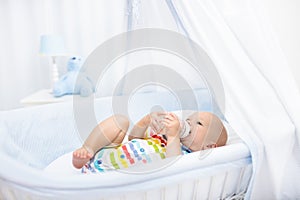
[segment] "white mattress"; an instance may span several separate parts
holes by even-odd
[[[100,174],[90,175],[80,174],[79,171],[72,170],[71,161],[71,153],[66,154],[47,167],[44,171],[40,170],[35,170],[29,167],[20,167],[17,172],[11,167],[16,165],[16,161],[9,159],[0,171],[0,177],[5,177],[5,185],[1,184],[2,190],[9,186],[15,189],[21,189],[21,193],[24,197],[24,189],[32,195],[54,195],[55,199],[62,196],[66,198],[79,199],[86,197],[90,199],[96,199],[95,196],[100,195],[109,199],[114,195],[118,196],[131,191],[137,191],[141,192],[154,190],[158,188],[168,188],[173,185],[177,187],[178,183],[192,184],[197,179],[205,182],[201,185],[209,185],[210,181],[207,177],[214,176],[216,190],[222,188],[223,181],[226,171],[226,176],[234,178],[228,178],[227,183],[228,190],[234,193],[239,182],[240,173],[240,169],[248,166],[246,179],[247,183],[242,183],[246,186],[251,176],[251,159],[249,150],[243,142],[238,142],[222,147],[216,148],[211,150],[193,153],[181,156],[176,159],[166,159],[161,162],[146,165],[141,168],[132,168],[126,171],[116,171]],[[188,194],[192,191],[187,190]]]

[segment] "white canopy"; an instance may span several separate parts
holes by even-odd
[[[300,181],[300,151],[299,147],[300,137],[300,96],[284,56],[274,35],[267,19],[261,11],[259,1],[252,1],[251,5],[248,1],[214,1],[206,0],[185,2],[181,1],[136,1],[132,0],[129,8],[128,29],[133,30],[141,28],[162,28],[177,31],[196,42],[204,49],[215,65],[222,81],[225,93],[225,117],[231,125],[248,145],[251,150],[254,166],[254,172],[248,197],[252,199],[291,199],[300,196],[299,189]]]

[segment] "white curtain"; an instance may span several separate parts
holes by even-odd
[[[226,110],[225,115],[228,121],[249,146],[253,155],[254,174],[248,196],[252,199],[292,199],[299,197],[300,159],[299,155],[300,105],[300,96],[293,78],[282,52],[258,1],[241,1],[235,0],[225,1],[221,0],[209,1],[203,0],[201,1],[191,1],[187,4],[180,1],[174,1],[178,14],[191,38],[201,43],[215,63],[223,81],[226,97]]]
[[[39,42],[41,34],[59,34],[63,36],[68,51],[68,55],[72,56],[76,55],[84,58],[93,50],[104,41],[113,36],[127,30],[127,20],[128,14],[126,1],[113,0],[109,1],[89,0],[30,0],[26,1],[16,0],[2,0],[0,3],[0,24],[1,28],[0,35],[0,53],[1,57],[0,62],[0,110],[7,110],[21,106],[19,101],[26,96],[40,89],[50,88],[51,68],[51,61],[49,57],[41,57],[39,54]],[[66,69],[66,61],[68,57],[62,57],[58,59],[58,65],[60,74],[64,73]]]

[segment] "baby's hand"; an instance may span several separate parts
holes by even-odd
[[[164,129],[165,134],[169,137],[179,137],[180,127],[180,123],[178,117],[173,113],[169,113],[167,114],[166,114],[162,122],[165,127],[165,131]]]
[[[153,112],[151,113],[150,114],[150,123],[149,125],[153,131],[154,130],[156,133],[160,133],[164,127],[163,122],[164,117],[168,114],[165,112]]]

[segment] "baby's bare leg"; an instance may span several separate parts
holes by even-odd
[[[129,120],[124,116],[120,115],[116,115],[108,118],[103,121],[96,127],[94,129],[88,137],[84,143],[82,147],[73,152],[73,163],[74,167],[79,168],[83,167],[93,156],[98,150],[113,143],[121,143],[128,129],[129,125]]]

